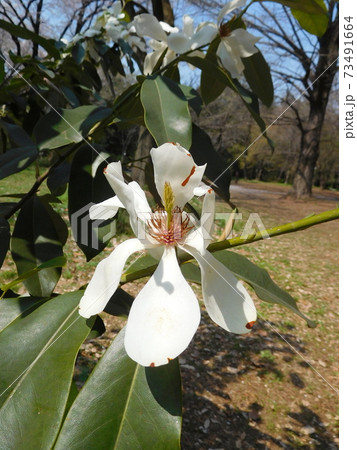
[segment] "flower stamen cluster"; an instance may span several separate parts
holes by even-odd
[[[171,214],[171,220],[168,222],[168,214],[164,209],[160,208],[153,212],[152,216],[147,223],[147,231],[149,235],[159,243],[163,245],[176,245],[182,241],[190,230],[192,230],[194,226],[190,224],[190,219],[187,214],[185,218],[181,208],[175,207]]]
[[[221,38],[227,37],[231,35],[230,23],[228,22],[224,22],[226,23],[222,23],[219,27],[219,34]]]

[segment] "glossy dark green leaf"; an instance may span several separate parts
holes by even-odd
[[[273,2],[279,3],[290,8],[302,11],[308,14],[326,14],[326,6],[324,5],[322,0],[268,0]],[[267,1],[265,0],[258,0],[261,1]]]
[[[116,111],[116,118],[112,121],[121,128],[126,128],[130,127],[134,125],[144,125],[144,110],[140,98],[140,90],[139,85],[132,86],[119,97],[116,101],[115,109]]]
[[[77,143],[83,140],[87,135],[93,126],[109,116],[112,112],[111,108],[107,108],[91,105],[87,105],[72,109],[59,109],[58,112],[52,111],[41,118],[37,123],[34,129],[34,136],[40,150],[45,149],[52,149],[64,146],[73,143]]]
[[[95,320],[91,330],[87,337],[87,339],[94,339],[102,335],[106,330],[104,322],[102,318],[98,315],[95,318]]]
[[[81,42],[77,42],[73,47],[71,52],[76,64],[80,65],[83,61],[85,56],[85,49]]]
[[[304,319],[310,327],[316,326],[314,322],[308,318],[301,312],[292,296],[278,286],[271,278],[267,271],[254,264],[245,257],[235,252],[225,250],[213,253],[214,257],[216,258],[232,271],[238,278],[250,284],[259,298],[265,301],[278,304],[289,309]],[[194,264],[188,263],[182,265],[183,273],[188,280],[195,282],[200,282],[199,268]]]
[[[144,110],[144,118],[146,126],[156,141],[157,145],[161,145],[167,142],[177,142],[187,149],[191,148],[192,136],[192,123],[187,100],[185,96],[177,84],[171,80],[161,76],[149,77],[143,82],[141,90],[141,100]]]
[[[10,238],[10,229],[9,224],[6,219],[0,218],[0,267],[1,267],[4,260],[7,252],[9,248]]]
[[[269,66],[266,62],[261,52],[260,51],[247,58],[243,58],[242,60],[244,64],[244,75],[251,89],[258,98],[268,107],[272,104],[274,97],[274,89]]]
[[[38,44],[46,50],[48,54],[56,58],[60,58],[60,54],[56,46],[56,42],[51,39],[46,39],[39,35],[23,27],[13,24],[1,19],[0,22],[0,28],[8,32],[12,35],[19,38],[26,39]]]
[[[44,298],[32,297],[28,296],[26,297],[8,298],[4,298],[0,300],[0,332],[9,325],[17,319],[21,317],[24,317],[43,303],[48,300]]]
[[[111,160],[107,159],[108,155],[94,152],[90,147],[84,145],[76,154],[72,162],[68,191],[68,208],[73,236],[80,248],[86,256],[87,260],[91,259],[103,250],[109,240],[115,233],[115,228],[114,219],[103,221],[92,221],[89,217],[89,208],[94,203],[98,203],[108,198],[113,197],[114,193],[104,175],[103,170]]]
[[[70,175],[71,165],[68,161],[63,161],[57,168],[52,169],[47,180],[47,185],[53,195],[59,196],[63,194],[66,190]]]
[[[129,314],[130,308],[135,298],[128,293],[119,287],[112,296],[106,306],[104,310],[107,313],[116,316],[126,316]]]
[[[190,56],[182,55],[181,59],[193,65],[202,71],[201,82],[203,76],[203,89],[201,85],[201,95],[205,104],[209,103],[213,100],[223,91],[224,87],[230,87],[235,89],[230,78],[223,69],[218,66],[217,61],[214,54],[210,54],[209,58],[201,58],[197,56]],[[212,84],[210,91],[209,85],[210,81]]]
[[[229,200],[230,196],[229,189],[231,178],[230,170],[227,170],[227,165],[214,148],[210,138],[207,133],[197,126],[193,124],[192,143],[190,151],[196,164],[201,165],[207,163],[205,174],[211,181],[218,186],[224,195],[225,200]]]
[[[26,450],[30,448],[37,449],[48,449],[52,447],[62,421],[71,386],[74,363],[79,347],[89,332],[94,318],[87,320],[78,315],[78,304],[83,292],[75,292],[54,298],[41,305],[29,314],[15,320],[0,333],[0,342],[2,358],[0,373],[0,424],[1,446],[8,449]]]
[[[188,102],[190,107],[195,111],[197,115],[199,115],[201,111],[203,105],[201,96],[200,95],[197,90],[196,90],[190,86],[180,84],[180,88],[185,96]]]
[[[245,88],[236,80],[232,80],[228,73],[214,62],[212,58],[203,58],[182,55],[181,59],[199,68],[203,71],[207,71],[210,77],[211,76],[224,85],[235,91],[242,99],[244,104],[247,108],[254,120],[255,120],[272,149],[274,148],[274,144],[265,132],[266,127],[264,121],[260,115],[258,98],[251,92]],[[209,103],[213,99],[208,89],[207,92],[208,97],[205,99],[202,92],[202,97],[205,103]]]
[[[233,81],[236,87],[237,92],[239,92],[244,104],[259,127],[263,135],[266,139],[268,143],[272,150],[274,150],[275,146],[273,141],[269,137],[266,132],[266,125],[264,121],[260,115],[260,111],[258,99],[255,95],[247,90],[236,80]]]
[[[34,196],[25,203],[21,209],[17,219],[11,241],[11,247],[12,255],[18,270],[18,274],[21,275],[52,259],[63,256],[63,247],[67,238],[67,226],[61,217],[52,208],[49,204],[41,200],[41,198]],[[61,269],[52,267],[37,272],[33,275],[25,280],[24,283],[31,295],[42,297],[49,296],[56,285],[61,273]]]
[[[35,145],[11,149],[6,152],[0,155],[0,180],[8,176],[21,171],[27,168],[31,163],[35,161],[38,156],[38,151]]]
[[[181,385],[179,367],[177,359],[166,365],[155,368],[145,368],[137,364],[128,357],[124,349],[124,329],[115,339],[95,368],[73,404],[66,419],[55,446],[55,450],[64,450],[135,449],[175,450],[180,448],[181,408]]]
[[[2,83],[5,77],[5,63],[4,58],[3,60],[0,56],[0,83]],[[0,54],[1,56],[1,51]]]
[[[6,133],[11,143],[15,147],[26,147],[35,146],[31,138],[21,126],[11,123],[7,122],[4,120],[0,119],[0,126]]]
[[[200,88],[202,97],[206,105],[218,98],[227,86],[227,82],[222,80],[222,75],[220,71],[218,60],[216,53],[218,45],[219,40],[214,40],[210,45],[207,51],[205,59],[205,65],[201,72]]]
[[[23,273],[18,277],[14,280],[6,284],[0,285],[1,289],[6,292],[10,289],[12,289],[19,284],[24,281],[41,271],[46,269],[63,267],[66,263],[66,259],[65,256],[59,256],[47,261],[32,269],[28,271]]]
[[[129,274],[142,270],[146,269],[151,266],[156,265],[160,262],[152,256],[148,252],[148,254],[136,259],[127,269],[125,272],[125,275]]]
[[[291,9],[292,14],[299,23],[302,28],[312,34],[321,37],[325,33],[328,26],[329,19],[328,16],[324,0],[314,0],[321,8],[326,10],[324,14],[318,13],[319,14],[307,13],[306,11],[302,11],[298,9]]]

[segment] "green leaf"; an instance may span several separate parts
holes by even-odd
[[[146,126],[156,141],[157,145],[161,145],[167,142],[177,142],[188,150],[191,146],[192,138],[192,124],[187,99],[177,84],[171,80],[161,76],[149,77],[143,82],[141,90],[141,100],[144,110],[144,118]]]
[[[320,15],[326,14],[327,10],[323,0],[268,0],[273,2],[279,3],[290,8],[302,11],[308,14],[322,14]],[[258,0],[261,1],[267,1],[265,0]]]
[[[47,261],[32,269],[28,271],[23,273],[17,278],[9,283],[1,285],[0,288],[5,292],[31,277],[36,274],[42,270],[50,268],[54,268],[63,267],[66,263],[66,256],[59,256]]]
[[[53,195],[58,196],[63,195],[66,190],[70,175],[71,165],[69,162],[65,161],[58,166],[50,171],[50,173],[47,179],[47,185],[49,189]]]
[[[227,86],[226,82],[222,80],[222,76],[219,73],[219,66],[218,59],[216,53],[219,41],[220,40],[214,40],[210,45],[207,51],[205,59],[206,64],[202,70],[201,75],[200,85],[201,93],[203,100],[206,105],[218,98]]]
[[[190,86],[180,84],[180,88],[185,96],[186,100],[188,101],[189,105],[196,113],[198,115],[200,114],[202,107],[202,99],[200,95],[195,89]]]
[[[17,319],[21,317],[25,317],[27,315],[43,303],[49,299],[27,296],[27,297],[5,298],[0,301],[0,332],[12,323]]]
[[[223,194],[225,199],[229,200],[230,196],[229,189],[231,179],[231,175],[229,170],[226,171],[227,165],[219,155],[214,148],[210,138],[202,129],[195,125],[193,125],[192,144],[190,151],[196,164],[201,165],[207,163],[205,174],[210,180],[219,187]]]
[[[58,112],[52,111],[41,118],[37,123],[34,129],[34,136],[40,150],[47,149],[52,149],[64,146],[69,144],[81,142],[88,134],[93,126],[109,116],[113,111],[109,108],[100,107],[92,105],[86,105],[71,109],[59,109]]]
[[[172,450],[180,448],[181,409],[181,385],[179,367],[177,359],[157,368],[145,368],[137,364],[128,357],[124,349],[124,330],[115,339],[95,368],[74,402],[66,419],[55,446],[55,450],[73,450],[124,449],[139,449]]]
[[[7,122],[4,120],[0,119],[0,126],[6,133],[11,143],[16,147],[27,147],[34,146],[33,141],[23,128],[18,125],[11,123]]]
[[[73,47],[71,51],[73,57],[77,65],[79,65],[83,62],[85,55],[85,49],[82,43],[78,42],[73,46]]]
[[[26,450],[30,448],[37,449],[51,449],[62,422],[71,385],[74,363],[79,347],[90,331],[94,318],[87,320],[78,315],[78,304],[83,292],[76,292],[56,297],[46,302],[24,317],[18,318],[0,333],[0,342],[2,357],[0,376],[0,402],[2,406],[0,411],[1,419],[0,423],[1,447],[9,449]]]
[[[122,128],[126,128],[135,125],[144,125],[144,111],[141,103],[140,96],[140,92],[141,86],[138,82],[125,90],[114,102],[113,108],[116,115],[115,119],[112,121]]]
[[[95,320],[91,330],[87,337],[88,340],[94,339],[102,335],[106,330],[104,322],[102,318],[98,315],[96,317],[95,315]]]
[[[106,306],[104,310],[107,313],[116,316],[128,316],[130,309],[134,299],[131,295],[119,287],[112,296]]]
[[[73,236],[80,248],[86,256],[87,260],[91,259],[102,251],[105,247],[108,241],[115,233],[114,219],[103,221],[92,221],[89,217],[89,208],[94,203],[98,203],[113,196],[113,192],[102,171],[112,159],[107,159],[108,154],[97,153],[87,146],[83,146],[76,154],[73,159],[71,168],[68,191],[68,210]]]
[[[301,312],[292,296],[280,288],[271,278],[267,271],[259,267],[240,254],[226,250],[213,253],[216,258],[227,267],[240,279],[251,285],[258,297],[263,300],[272,303],[276,303],[289,309],[304,319],[311,328],[317,326],[313,321],[308,318]],[[190,280],[196,282],[200,282],[198,278],[198,267],[190,262],[182,265],[184,275]]]
[[[159,261],[151,255],[149,253],[135,260],[127,269],[124,274],[127,275],[135,272],[140,270],[144,270],[151,266],[156,265],[157,265]]]
[[[56,47],[56,42],[52,39],[46,39],[31,31],[23,27],[16,25],[10,23],[4,20],[0,20],[0,28],[8,32],[12,35],[19,38],[26,39],[38,44],[45,49],[48,53],[50,55],[57,59],[61,58],[60,57],[60,53]]]
[[[266,127],[264,122],[260,115],[259,108],[259,103],[257,97],[252,93],[246,89],[236,80],[231,79],[227,72],[226,72],[215,63],[213,62],[212,58],[204,58],[181,55],[180,59],[188,62],[204,71],[208,71],[216,79],[223,84],[236,92],[242,98],[243,102],[258,125],[271,148],[274,149],[274,143],[270,140],[265,131]],[[209,96],[206,100],[203,95],[203,101],[206,103],[212,100]]]
[[[63,247],[67,238],[67,226],[60,216],[54,211],[50,205],[41,200],[41,198],[34,196],[23,205],[17,219],[11,241],[11,249],[13,258],[20,276],[42,264],[54,258],[63,256]],[[56,267],[51,267],[38,271],[23,282],[31,295],[42,297],[49,296],[56,285],[62,271]]]
[[[9,248],[10,236],[10,230],[9,223],[5,219],[0,217],[0,267],[1,267],[4,260],[7,252]]]
[[[8,176],[21,171],[27,168],[30,164],[36,160],[38,156],[38,151],[35,145],[23,147],[10,149],[5,153],[0,155],[0,180]]]
[[[275,146],[273,141],[269,137],[266,132],[266,126],[264,121],[260,115],[259,103],[257,97],[252,93],[248,92],[236,79],[235,81],[236,88],[238,92],[239,92],[244,104],[259,127],[263,135],[266,139],[268,143],[272,150],[274,150]]]
[[[292,14],[299,23],[302,28],[312,34],[321,37],[326,31],[328,26],[329,20],[328,16],[327,11],[323,14],[319,13],[318,14],[308,13],[307,12],[292,8],[291,11]],[[321,7],[326,9],[325,5],[324,0],[315,0]]]
[[[2,54],[0,51],[0,54],[0,83],[2,83],[5,77],[5,63],[4,59],[1,58]]]
[[[260,51],[247,58],[243,58],[242,60],[244,64],[244,75],[251,89],[258,98],[268,107],[272,104],[274,96],[274,90],[269,66],[266,62],[261,52]]]
[[[223,69],[218,65],[217,58],[214,53],[209,53],[209,55],[204,58],[196,56],[189,56],[183,55],[179,58],[197,67],[202,70],[201,81],[201,93],[203,101],[206,105],[219,96],[224,89],[224,87],[229,87],[236,90],[234,84],[231,79]]]

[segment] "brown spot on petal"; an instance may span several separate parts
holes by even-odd
[[[193,156],[189,153],[187,153],[187,156],[191,157]]]
[[[171,144],[176,146],[178,144],[175,142],[168,142]]]
[[[150,365],[150,367],[155,367],[155,363],[153,361]]]
[[[188,182],[191,177],[195,172],[196,168],[197,167],[193,166],[190,173],[186,179],[181,183],[182,186],[186,186]]]
[[[208,189],[208,193],[210,194],[214,191],[211,189],[212,188]]]
[[[172,358],[168,358],[170,357],[167,358],[169,364],[172,360]]]
[[[103,170],[103,173],[106,174],[107,172],[107,168],[106,166]]]
[[[246,324],[246,326],[247,329],[252,329],[253,325],[254,327],[255,321],[252,321]]]

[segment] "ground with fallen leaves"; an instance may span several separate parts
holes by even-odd
[[[183,387],[183,420],[182,449],[223,450],[238,449],[338,449],[338,298],[338,222],[334,221],[302,231],[243,246],[236,250],[269,272],[276,283],[293,295],[302,311],[318,323],[315,329],[308,328],[304,321],[286,309],[261,301],[252,293],[258,309],[259,319],[251,333],[243,336],[229,334],[214,324],[203,310],[201,325],[189,347],[180,358]],[[246,220],[251,212],[258,213],[266,228],[289,222],[336,207],[338,200],[338,193],[315,189],[313,200],[297,201],[286,195],[290,187],[272,183],[242,182],[231,188],[232,199]],[[102,313],[108,330],[101,337],[84,342],[77,360],[76,381],[81,386],[112,340],[125,323],[123,319]],[[88,282],[102,254],[88,263],[71,239],[66,247],[69,262],[58,285],[57,292],[69,292]],[[126,289],[135,296],[146,280],[142,282],[126,284]],[[13,263],[7,262],[8,279],[14,278],[15,271]],[[229,211],[224,203],[218,203],[218,211]],[[194,286],[195,291],[200,298],[200,287]],[[236,232],[241,227],[237,223]]]

